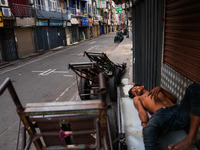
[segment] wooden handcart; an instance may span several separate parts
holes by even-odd
[[[109,150],[116,149],[116,147],[113,147],[113,133],[110,132],[110,128],[117,124],[113,123],[113,120],[111,125],[107,112],[112,111],[112,108],[107,106],[105,103],[100,100],[62,102],[31,103],[27,103],[25,107],[23,107],[12,84],[11,79],[7,78],[0,87],[0,96],[7,88],[16,106],[16,110],[18,114],[20,119],[29,135],[28,140],[24,137],[23,139],[24,145],[23,149],[28,150],[30,147],[31,143],[34,143],[36,150],[55,150],[78,149],[102,149]],[[25,141],[28,141],[26,144]]]

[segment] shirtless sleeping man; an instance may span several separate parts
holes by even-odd
[[[145,89],[144,86],[140,86],[136,85],[129,90],[129,97],[133,98],[134,105],[138,111],[139,117],[141,121],[141,125],[143,126],[143,137],[145,146],[145,150],[159,150],[158,135],[163,134],[171,130],[185,129],[189,129],[188,135],[184,140],[174,144],[169,145],[168,148],[172,150],[176,149],[177,150],[189,150],[194,143],[196,136],[200,123],[200,85],[196,83],[191,84],[186,90],[185,95],[180,104],[176,104],[176,98],[166,90],[159,86],[151,90],[150,92]],[[154,114],[149,119],[147,111]]]

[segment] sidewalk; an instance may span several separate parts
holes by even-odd
[[[125,73],[122,77],[122,84],[120,85],[121,95],[121,106],[122,124],[122,133],[125,133],[126,141],[128,150],[144,150],[144,147],[142,133],[142,129],[138,115],[138,113],[133,104],[133,100],[132,99],[128,97],[128,91],[134,84],[132,78],[132,51],[131,49],[132,45],[132,41],[131,36],[130,34],[128,39],[124,35],[124,39],[114,51],[112,51],[112,55],[108,54],[108,57],[115,63],[119,63],[120,65],[123,61],[127,63],[127,68]]]
[[[121,93],[121,99],[120,99],[122,122],[122,133],[125,133],[126,141],[127,146],[128,150],[145,150],[143,140],[142,129],[141,122],[138,115],[138,112],[134,106],[133,101],[132,99],[128,97],[128,92],[130,88],[134,85],[132,78],[132,51],[130,48],[133,46],[131,45],[132,41],[131,38],[128,38],[124,37],[124,39],[114,51],[112,51],[112,55],[108,54],[108,57],[115,63],[119,63],[120,65],[123,61],[127,63],[127,69],[125,73],[122,77],[122,84],[120,85]],[[187,135],[184,130],[174,130],[176,131],[171,131],[164,135],[159,137],[160,148],[163,150],[168,150],[168,145],[178,142],[184,139]],[[192,150],[197,150],[196,146],[192,147]]]

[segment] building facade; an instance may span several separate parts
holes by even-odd
[[[93,38],[97,37],[103,34],[106,34],[113,31],[113,19],[114,15],[112,10],[114,7],[111,0],[103,1],[89,0],[28,0],[30,1],[24,0],[19,1],[17,0],[1,0],[0,7],[0,62],[11,61],[23,58],[33,54],[43,52],[47,50],[69,45],[86,39]]]

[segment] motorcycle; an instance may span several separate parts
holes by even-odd
[[[116,32],[116,36],[114,38],[114,43],[118,42],[122,42],[124,38],[123,34],[121,30],[119,30]]]

